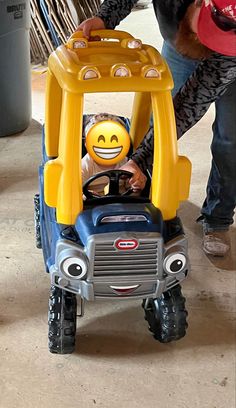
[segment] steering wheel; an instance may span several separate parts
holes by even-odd
[[[126,189],[128,190],[120,194],[120,186],[119,182],[121,177],[124,176],[129,179],[134,175],[130,172],[125,170],[109,170],[97,174],[91,177],[84,183],[83,188],[83,193],[86,197],[88,199],[94,199],[99,197],[93,193],[93,192],[89,190],[89,185],[94,181],[105,176],[109,179],[109,188],[108,193],[107,195],[101,197],[120,196],[126,196],[130,195],[133,191],[132,188]]]

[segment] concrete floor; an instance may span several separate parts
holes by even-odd
[[[47,310],[49,278],[44,269],[42,254],[34,245],[33,197],[37,190],[37,172],[40,161],[41,125],[43,121],[44,91],[45,75],[33,75],[33,119],[30,127],[21,134],[0,139],[0,178],[1,190],[0,213],[0,253],[2,270],[0,276],[0,408],[82,407],[123,408],[147,407],[178,408],[235,408],[235,342],[236,230],[234,225],[231,230],[232,252],[226,259],[209,259],[201,250],[201,228],[194,222],[205,194],[205,187],[210,165],[210,154],[211,124],[214,114],[213,107],[198,125],[187,134],[180,143],[180,151],[191,159],[193,167],[190,199],[181,206],[179,213],[182,218],[189,241],[189,252],[193,272],[183,285],[183,291],[187,299],[189,329],[185,338],[174,344],[162,345],[155,341],[148,331],[139,301],[119,302],[103,302],[87,304],[85,317],[78,322],[78,332],[76,352],[72,355],[59,356],[49,354],[47,347]],[[161,39],[154,23],[152,9],[134,12],[121,27],[147,42],[153,43],[160,49]],[[130,97],[120,100],[117,95],[109,99],[109,104],[100,96],[87,99],[87,112],[98,112],[101,108],[128,115],[130,111]]]

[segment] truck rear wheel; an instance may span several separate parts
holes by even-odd
[[[67,291],[66,291],[52,285],[50,292],[48,318],[49,332],[48,336],[49,340],[49,350],[51,353],[64,354],[68,354],[73,352],[75,347],[76,333],[76,324],[77,304],[76,295]]]
[[[34,215],[35,229],[36,247],[40,249],[42,248],[41,236],[40,219],[40,198],[39,194],[35,194],[34,199]]]
[[[153,299],[144,300],[142,305],[144,309],[145,313],[145,319],[148,321],[150,330],[153,334],[155,339],[156,339],[162,343],[167,343],[172,341],[176,341],[185,336],[187,327],[188,327],[187,320],[187,312],[185,308],[185,299],[182,295],[181,290],[181,286],[177,285],[163,293],[159,298]]]

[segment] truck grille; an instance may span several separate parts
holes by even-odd
[[[94,265],[94,276],[108,276],[110,275],[114,276],[137,275],[156,275],[158,271],[158,239],[139,239],[139,245],[137,249],[133,250],[117,250],[114,246],[114,241],[104,242],[95,242]]]

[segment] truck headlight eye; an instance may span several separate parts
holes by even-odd
[[[85,260],[81,259],[83,258],[72,257],[70,258],[68,258],[63,262],[62,267],[64,273],[68,276],[75,279],[80,279],[86,274],[87,270],[87,266]]]
[[[181,272],[185,268],[187,260],[186,259],[185,255],[180,253],[172,253],[167,256],[164,261],[164,267],[165,271],[169,274],[175,274]]]

